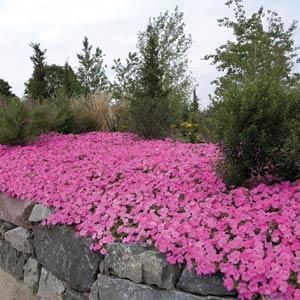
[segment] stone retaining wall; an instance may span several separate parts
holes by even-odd
[[[91,240],[78,237],[73,228],[64,226],[47,227],[40,224],[52,211],[41,205],[9,198],[0,193],[0,268],[20,280],[43,300],[53,300],[57,299],[72,300],[159,300],[209,300],[236,299],[236,294],[228,291],[224,288],[221,274],[200,277],[184,268],[174,265],[169,265],[162,254],[147,245],[127,245],[119,243],[110,244],[107,248],[108,254],[104,256],[89,250]]]

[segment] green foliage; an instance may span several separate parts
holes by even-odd
[[[141,34],[139,40],[139,44],[141,56],[139,69],[138,72],[139,79],[138,81],[139,85],[134,92],[130,104],[130,112],[134,121],[135,128],[140,135],[149,138],[159,137],[164,136],[171,125],[175,121],[177,116],[176,103],[172,103],[171,91],[164,89],[162,77],[164,72],[163,65],[159,63],[159,54],[160,50],[159,43],[159,37],[158,33],[151,24],[149,24],[145,33]]]
[[[119,101],[127,101],[134,130],[138,132],[141,136],[148,138],[161,137],[168,134],[172,124],[180,122],[182,109],[184,105],[188,100],[191,92],[192,81],[188,72],[188,66],[187,51],[191,44],[191,37],[184,34],[185,25],[183,21],[183,14],[176,8],[173,14],[167,12],[149,20],[146,30],[138,35],[137,53],[130,53],[124,65],[117,59],[113,68],[116,73],[116,80],[112,86],[113,94]]]
[[[78,79],[77,76],[70,65],[66,62],[64,66],[64,70],[63,85],[62,83],[63,89],[63,94],[67,96],[68,97],[74,96],[82,94],[82,92],[83,88],[82,88],[81,84]]]
[[[300,178],[300,83],[297,83],[294,87],[290,89],[288,95],[289,99],[288,108],[289,114],[286,120],[287,124],[287,129],[285,141],[282,150],[277,157],[278,171],[281,177],[291,180],[298,179]]]
[[[12,98],[11,101],[1,102],[0,109],[0,144],[17,145],[21,145],[25,144],[41,133],[49,131],[49,124],[53,122],[53,114],[50,114],[50,110],[46,106],[45,104],[40,103],[33,105],[32,102],[26,101],[21,101],[16,98]]]
[[[0,96],[7,97],[15,97],[15,94],[11,91],[11,87],[8,82],[2,79],[0,79]]]
[[[70,105],[70,100],[60,93],[56,98],[52,98],[52,101],[46,101],[40,104],[36,104],[28,103],[28,106],[31,111],[31,117],[32,127],[38,134],[52,132],[64,133],[68,133],[72,132],[74,125],[74,117],[71,110]]]
[[[50,97],[47,84],[46,75],[46,60],[45,56],[46,50],[40,50],[40,43],[31,43],[30,46],[33,49],[34,53],[30,58],[33,63],[34,67],[32,76],[27,83],[25,83],[26,88],[25,93],[32,101],[37,102],[41,102],[46,99]]]
[[[297,142],[299,148],[299,134],[296,138],[296,132],[293,132],[293,125],[296,121],[291,110],[291,104],[294,100],[286,87],[268,78],[261,78],[254,81],[245,82],[242,87],[237,86],[228,90],[222,102],[218,104],[214,114],[217,135],[223,142],[223,149],[225,157],[225,161],[219,166],[228,184],[241,184],[254,177],[263,177],[266,175],[271,175],[294,179],[292,174],[299,173],[299,155],[298,162],[294,151],[300,151],[293,148]],[[290,172],[292,176],[289,177],[286,163],[288,159],[293,171]],[[300,98],[297,101],[300,108]]]
[[[67,63],[63,66],[53,64],[49,66],[46,66],[46,74],[47,88],[49,97],[53,98],[58,96],[59,94],[63,94],[69,97],[73,96],[78,95],[82,92],[82,88],[80,83],[78,80],[76,75],[70,65]]]
[[[194,90],[192,103],[185,107],[184,111],[184,115],[183,122],[175,128],[175,134],[180,139],[186,142],[196,143],[203,142],[211,142],[211,134],[209,129],[207,125],[207,117],[205,112],[199,110],[199,100],[196,94],[196,91]]]
[[[234,20],[227,17],[218,20],[220,26],[231,29],[233,32],[235,39],[226,43],[217,49],[215,54],[207,55],[205,59],[210,60],[223,75],[218,78],[214,81],[217,87],[215,92],[217,100],[222,100],[222,96],[231,85],[242,84],[246,80],[256,80],[262,76],[285,83],[291,83],[294,77],[291,73],[297,56],[294,44],[293,35],[296,29],[296,22],[293,22],[289,28],[285,29],[283,22],[278,14],[269,10],[266,13],[262,7],[248,18],[244,8],[242,0],[230,0],[225,4],[230,7],[233,6],[234,16]]]
[[[47,88],[49,96],[52,97],[56,96],[59,91],[63,90],[64,70],[65,69],[61,66],[57,66],[59,65],[51,64],[53,65],[47,65],[45,68],[45,74],[46,74],[45,78],[47,82]]]
[[[199,103],[199,99],[197,95],[196,89],[194,89],[193,92],[193,97],[191,105],[191,111],[196,113],[200,111]]]
[[[65,133],[78,133],[101,130],[102,131],[111,129],[110,108],[110,97],[98,95],[91,95],[84,97],[79,97],[68,99],[64,94],[60,94],[51,101],[44,101],[40,103],[35,103],[31,101],[21,101],[15,98],[10,101],[0,101],[0,144],[17,145],[23,145],[31,141],[40,134],[52,132]]]
[[[291,179],[295,179],[299,173],[299,164],[296,157],[297,153],[294,148],[297,144],[297,126],[298,122],[293,114],[292,103],[300,101],[291,92],[291,86],[296,83],[297,75],[291,73],[297,57],[292,36],[296,28],[295,22],[286,30],[278,14],[270,11],[264,12],[262,7],[248,18],[241,0],[232,0],[227,2],[228,6],[234,5],[234,19],[224,18],[219,20],[220,26],[232,29],[235,38],[217,49],[215,54],[207,56],[222,74],[215,82],[217,86],[212,106],[210,110],[211,116],[210,120],[214,128],[216,139],[222,142],[225,160],[218,166],[228,184],[242,184],[254,177],[262,177],[269,175]]]
[[[70,108],[69,102],[65,98],[61,99],[54,99],[51,102],[47,101],[39,103],[35,103],[31,101],[21,101],[16,98],[11,98],[11,101],[0,101],[0,144],[17,145],[22,145],[29,142],[40,134],[54,131],[64,133],[72,132],[73,126],[73,117]]]
[[[60,66],[55,64],[50,65],[46,65],[43,67],[44,71],[43,89],[45,89],[44,93],[44,97],[47,95],[47,98],[33,98],[32,94],[36,93],[31,91],[34,86],[36,81],[33,75],[29,80],[27,86],[27,94],[31,96],[29,97],[31,100],[40,99],[44,100],[38,102],[42,102],[45,100],[53,99],[59,95],[63,94],[68,97],[69,97],[81,94],[83,92],[83,88],[78,80],[76,75],[70,65],[67,62],[64,66]]]
[[[8,144],[12,145],[17,144],[22,144],[26,142],[33,134],[31,132],[30,111],[25,107],[24,103],[14,97],[11,101],[0,101],[0,144]]]
[[[115,60],[112,69],[115,73],[115,79],[111,86],[112,93],[114,98],[120,101],[124,101],[125,102],[131,99],[136,87],[137,81],[137,72],[138,68],[139,60],[137,53],[131,53],[131,51],[126,59],[125,64],[122,63],[120,58]]]
[[[108,79],[105,73],[104,56],[102,52],[99,47],[96,48],[95,53],[92,53],[93,46],[89,44],[88,38],[84,36],[83,45],[83,54],[79,54],[77,55],[79,62],[78,74],[78,78],[80,82],[84,89],[84,93],[86,94],[107,90],[109,85]]]

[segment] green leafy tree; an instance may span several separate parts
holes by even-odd
[[[291,72],[295,64],[297,55],[295,51],[295,47],[293,37],[296,27],[296,22],[294,22],[286,29],[279,15],[275,12],[269,10],[265,11],[262,6],[259,10],[248,17],[245,11],[242,0],[231,0],[225,3],[229,7],[233,6],[234,16],[233,20],[227,17],[218,20],[219,26],[227,28],[232,30],[235,38],[218,48],[214,54],[205,56],[205,60],[211,60],[212,64],[216,65],[218,71],[222,72],[222,75],[213,82],[216,84],[216,96],[215,100],[221,100],[223,95],[231,85],[240,85],[249,80],[255,80],[262,76],[270,78],[274,80],[289,84],[293,81],[294,76]]]
[[[46,74],[45,78],[47,83],[47,90],[50,97],[54,97],[63,89],[64,73],[64,69],[63,67],[58,65],[53,64],[51,65],[47,65],[45,69],[45,74]]]
[[[76,74],[68,63],[65,63],[65,65],[61,66],[53,64],[46,67],[46,75],[47,87],[48,93],[51,98],[56,97],[60,93],[68,97],[75,95],[79,95],[81,93],[82,89],[81,85],[77,78]]]
[[[183,21],[183,13],[179,12],[177,6],[174,13],[166,12],[155,18],[149,20],[146,30],[139,33],[138,37],[137,52],[129,55],[125,65],[121,64],[120,60],[116,60],[114,67],[117,79],[114,83],[112,89],[115,96],[119,96],[122,100],[126,99],[129,104],[129,108],[135,129],[142,136],[149,138],[165,136],[174,122],[180,122],[180,116],[183,106],[189,99],[191,93],[192,81],[188,68],[188,64],[187,51],[191,44],[191,37],[184,34],[185,25]]]
[[[30,58],[33,63],[34,67],[32,76],[29,80],[25,85],[26,87],[25,92],[28,97],[33,101],[37,101],[41,102],[46,99],[50,96],[49,94],[46,77],[46,58],[45,56],[46,50],[41,50],[39,43],[31,43],[30,46],[33,49],[34,53]]]
[[[75,96],[81,94],[83,89],[77,77],[77,76],[70,65],[66,62],[64,66],[64,70],[63,87],[63,91],[65,95],[70,96]]]
[[[291,151],[291,145],[300,145],[291,137],[297,132],[296,128],[299,124],[299,115],[295,114],[295,102],[300,106],[299,101],[292,92],[297,76],[292,72],[297,56],[292,36],[297,26],[294,22],[287,30],[278,14],[270,11],[264,12],[262,7],[248,18],[241,0],[227,1],[228,6],[234,5],[234,19],[224,18],[219,21],[220,25],[233,30],[234,40],[228,42],[217,49],[215,54],[207,56],[222,74],[215,82],[217,86],[212,108],[212,121],[214,125],[217,139],[221,141],[225,159],[219,166],[228,184],[240,184],[269,175],[282,178],[295,179],[299,173],[299,163],[297,166],[297,151]],[[289,155],[290,173],[283,167]]]
[[[11,87],[8,82],[2,79],[0,79],[0,95],[6,97],[15,97],[15,94],[11,91]]]
[[[78,74],[78,78],[80,82],[84,89],[85,94],[99,92],[97,91],[102,91],[107,90],[109,86],[109,82],[105,72],[106,65],[104,63],[104,56],[102,52],[98,46],[93,54],[92,51],[93,46],[89,44],[88,38],[84,36],[83,45],[83,50],[82,48],[83,53],[77,55],[79,62]]]
[[[136,84],[137,80],[137,73],[139,61],[140,60],[136,52],[130,52],[127,57],[125,62],[123,65],[120,58],[114,60],[114,64],[112,68],[115,73],[115,80],[111,85],[111,89],[113,93],[113,97],[118,100],[127,101],[132,98],[132,95],[135,89]]]
[[[163,135],[170,126],[174,118],[173,114],[177,112],[175,107],[176,103],[172,105],[170,95],[170,90],[165,90],[162,78],[164,72],[163,67],[159,62],[159,54],[160,50],[159,45],[159,35],[154,29],[151,24],[149,24],[145,33],[141,34],[139,42],[141,58],[138,73],[138,85],[133,94],[130,104],[130,112],[133,118],[135,127],[138,133],[144,137],[151,138]]]

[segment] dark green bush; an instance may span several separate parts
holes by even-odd
[[[287,132],[284,145],[279,153],[277,158],[278,170],[279,175],[283,178],[287,179],[292,180],[300,178],[300,86],[295,87],[290,90],[289,96],[290,102],[289,100],[288,116],[286,121],[287,127]]]
[[[25,104],[16,98],[12,98],[8,99],[0,99],[0,144],[7,144],[11,145],[18,144],[23,144],[35,136],[35,132],[32,129],[32,123],[31,112]]]
[[[65,133],[69,132],[73,129],[72,117],[67,100],[61,100],[63,99],[41,102],[43,103],[33,103],[29,101],[21,101],[16,98],[11,98],[9,99],[4,99],[0,100],[0,144],[17,145],[17,144],[22,145],[30,141],[40,134],[55,131]]]
[[[296,111],[297,103],[300,105],[297,93],[291,93],[288,88],[275,81],[268,80],[268,78],[261,78],[257,80],[247,82],[242,86],[232,86],[226,93],[222,102],[216,103],[213,118],[217,137],[222,143],[222,148],[226,159],[219,164],[219,169],[222,173],[225,180],[228,184],[241,184],[255,177],[262,177],[269,175],[291,179],[295,179],[299,173],[299,162],[295,147],[299,142],[296,128],[299,124]]]
[[[22,101],[16,98],[0,99],[0,144],[19,145],[25,144],[33,139],[37,136],[43,133],[53,132],[64,133],[78,133],[94,131],[107,131],[111,129],[112,125],[111,96],[106,93],[100,93],[96,95],[87,95],[86,97],[68,98],[65,95],[61,94],[54,98],[40,102],[33,102],[28,100]]]

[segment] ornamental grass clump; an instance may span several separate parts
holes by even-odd
[[[111,108],[112,106],[110,93],[104,92],[100,92],[93,94],[89,94],[85,96],[78,96],[70,100],[70,108],[73,115],[73,132],[76,133],[92,131],[107,131],[111,130],[112,126],[112,113]]]

